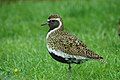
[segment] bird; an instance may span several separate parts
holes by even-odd
[[[103,60],[103,57],[102,57],[91,50],[78,38],[76,36],[69,33],[65,31],[64,32],[64,27],[62,18],[57,14],[53,14],[49,16],[47,20],[48,21],[44,23],[40,26],[43,26],[48,25],[49,27],[49,28],[46,38],[46,43],[47,49],[49,53],[52,57],[54,59],[57,61],[62,62],[60,63],[65,63],[69,65],[68,68],[70,72],[71,68],[71,64],[80,64],[92,59],[94,60],[98,60],[99,61]]]

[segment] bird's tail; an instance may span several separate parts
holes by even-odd
[[[102,63],[107,64],[107,61],[106,60],[102,58],[103,59],[96,59]]]

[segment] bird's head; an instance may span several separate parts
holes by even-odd
[[[48,25],[49,25],[49,29],[50,27],[49,32],[50,30],[59,29],[63,30],[63,26],[62,19],[59,15],[55,14],[54,15],[50,15],[48,18],[47,22],[41,25],[41,26]]]

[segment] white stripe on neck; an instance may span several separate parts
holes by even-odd
[[[53,18],[49,20],[55,20],[59,21],[59,26],[58,27],[54,29],[49,31],[46,37],[46,41],[48,39],[49,35],[53,32],[57,30],[62,26],[62,21],[61,23],[60,18]]]

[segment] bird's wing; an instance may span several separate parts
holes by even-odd
[[[76,37],[66,32],[61,32],[59,36],[57,36],[57,39],[59,40],[55,40],[59,42],[58,46],[59,44],[58,48],[60,48],[58,49],[65,53],[72,55],[80,56],[88,58],[96,59],[100,59],[103,57],[100,57],[100,56],[96,54],[92,51],[86,48],[88,47],[81,41]]]

